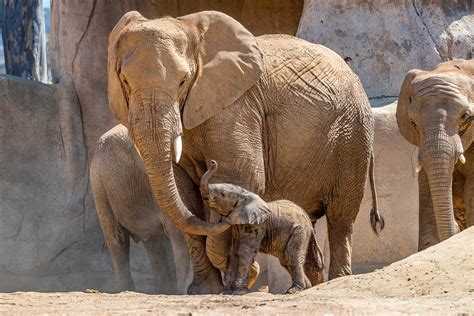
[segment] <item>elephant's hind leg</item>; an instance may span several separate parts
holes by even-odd
[[[305,233],[301,226],[297,226],[292,232],[286,247],[284,254],[287,269],[291,276],[292,281],[292,285],[286,292],[287,294],[291,294],[299,292],[312,286],[304,272],[304,264],[306,256],[308,245],[308,238]]]
[[[352,246],[352,239],[353,223],[344,219],[330,218],[327,219],[328,225],[328,232],[330,251],[329,280],[339,277],[352,274],[351,264]]]
[[[327,219],[328,232],[330,252],[329,280],[339,277],[352,274],[351,262],[352,252],[352,244],[353,224],[359,211],[360,206],[363,196],[363,184],[349,185],[349,181],[343,185],[346,188],[341,188],[341,192],[351,192],[349,193],[342,193],[340,198],[334,200],[329,203],[326,215]],[[361,176],[362,180],[365,178]]]
[[[161,228],[161,232],[152,236],[146,241],[143,242],[148,255],[154,278],[154,286],[156,294],[177,294],[177,290],[176,267],[171,243],[167,236],[163,233]]]

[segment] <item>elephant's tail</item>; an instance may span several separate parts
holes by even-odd
[[[377,196],[374,177],[374,153],[372,152],[370,160],[369,172],[369,176],[370,184],[372,195],[373,206],[370,213],[370,220],[371,226],[373,230],[377,235],[379,234],[379,230],[377,230],[377,223],[378,223],[380,227],[380,231],[384,230],[385,222],[383,217],[380,213],[378,209],[378,205]]]
[[[323,282],[324,282],[324,276],[323,272],[324,268],[324,259],[323,254],[317,242],[316,237],[314,230],[313,229],[312,235],[309,242],[304,265],[304,271],[310,282],[312,286],[314,286]]]

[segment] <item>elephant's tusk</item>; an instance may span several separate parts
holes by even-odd
[[[420,172],[422,168],[421,159],[419,155],[419,149],[420,148],[416,147],[416,164],[415,169],[416,173],[419,173]]]
[[[466,160],[463,154],[462,153],[459,157],[459,161],[463,164],[467,161]]]
[[[182,153],[182,136],[177,136],[174,140],[173,144],[174,150],[175,162],[178,163],[179,163],[180,158]]]
[[[143,160],[143,158],[139,150],[135,144],[134,145],[135,149],[140,158]]]
[[[422,166],[419,160],[417,160],[417,164],[415,169],[416,173],[419,173],[421,171],[422,167]]]

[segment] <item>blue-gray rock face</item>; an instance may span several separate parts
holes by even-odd
[[[306,0],[297,35],[309,41],[322,44],[332,49],[342,56],[360,78],[369,98],[376,98],[386,96],[398,96],[400,87],[405,75],[410,69],[417,68],[427,70],[434,68],[438,63],[456,58],[471,59],[474,51],[474,8],[471,1],[416,1],[367,1],[361,0],[351,1],[337,0],[333,1],[317,0]]]

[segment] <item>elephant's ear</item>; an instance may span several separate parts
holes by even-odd
[[[192,87],[188,95],[184,109],[183,120],[185,128],[192,129],[232,104],[259,80],[263,67],[262,54],[253,35],[234,19],[222,13],[213,11],[205,11],[178,18],[195,26],[200,34],[199,55],[199,69]]]
[[[121,35],[129,28],[137,23],[147,20],[138,11],[130,11],[121,18],[112,31],[109,36],[108,53],[108,93],[109,107],[116,117],[123,125],[127,126],[128,120],[128,100],[124,89],[119,78],[120,64],[118,53],[118,47]]]
[[[251,224],[260,224],[267,220],[271,213],[270,209],[267,203],[258,196],[254,195],[245,200],[240,201],[238,205],[227,218],[227,222],[232,225]]]
[[[419,145],[419,135],[412,123],[409,113],[412,109],[412,100],[414,97],[412,94],[412,80],[419,74],[423,72],[420,70],[414,69],[409,71],[405,77],[404,81],[401,88],[397,105],[396,117],[398,126],[401,133],[404,138],[411,143],[417,146]]]

